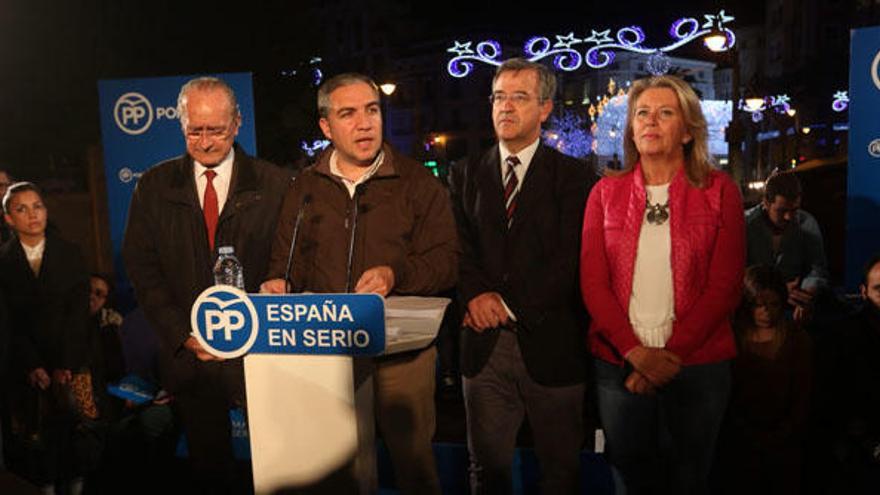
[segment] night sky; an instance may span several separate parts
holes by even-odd
[[[284,69],[322,51],[315,33],[322,27],[309,17],[311,2],[256,1],[234,5],[213,6],[209,3],[160,0],[144,2],[17,0],[0,0],[0,114],[3,120],[0,135],[0,164],[18,173],[36,173],[61,157],[83,157],[87,147],[100,144],[96,81],[100,79],[158,76],[207,72],[254,71],[256,81],[270,83]],[[411,24],[417,34],[396,39],[403,46],[434,37],[466,38],[470,32],[493,33],[505,41],[519,43],[532,34],[551,35],[573,31],[579,35],[592,28],[616,28],[636,24],[644,27],[649,40],[667,41],[667,28],[676,18],[718,12],[720,2],[558,2],[528,9],[504,2],[454,0],[411,5],[407,2],[364,2],[372,12],[392,12],[397,22]],[[763,3],[747,0],[723,6],[742,23],[761,19]],[[257,101],[258,108],[273,102]]]

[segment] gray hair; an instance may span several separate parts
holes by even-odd
[[[532,70],[536,72],[538,79],[539,94],[538,97],[541,102],[552,100],[556,92],[556,78],[552,71],[544,65],[539,63],[529,61],[523,58],[513,58],[505,61],[498,67],[492,81],[493,90],[497,80],[503,72],[519,72],[525,70]]]
[[[378,100],[380,96],[378,86],[372,78],[363,74],[357,73],[344,73],[335,76],[324,82],[319,88],[317,94],[317,104],[320,117],[325,118],[329,115],[330,109],[330,94],[340,87],[361,83],[367,84],[373,90]]]
[[[182,128],[185,130],[188,118],[187,108],[189,95],[190,92],[196,90],[200,91],[221,90],[227,95],[232,110],[233,118],[237,119],[241,117],[240,109],[234,92],[230,86],[224,81],[216,77],[208,76],[204,76],[190,80],[181,87],[177,102],[177,110]]]

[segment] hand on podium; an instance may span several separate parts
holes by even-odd
[[[383,297],[387,296],[393,288],[395,283],[395,276],[391,267],[385,265],[381,265],[369,269],[363,272],[355,287],[355,293],[375,293]]]
[[[267,294],[283,294],[288,292],[286,285],[286,281],[283,279],[277,278],[268,280],[262,283],[260,287],[260,293]]]
[[[204,350],[200,343],[193,337],[188,337],[183,346],[191,352],[193,352],[200,361],[222,361],[224,358],[217,357],[211,354]]]

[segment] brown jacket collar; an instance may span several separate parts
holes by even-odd
[[[385,155],[383,161],[372,177],[391,177],[399,175],[394,163],[396,154],[392,148],[388,143],[383,143],[382,148]],[[330,146],[322,152],[317,161],[314,168],[315,171],[324,175],[335,178],[330,169],[330,158],[335,149],[333,146]]]

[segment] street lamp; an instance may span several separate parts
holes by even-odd
[[[730,124],[727,130],[728,150],[728,165],[734,180],[741,185],[743,180],[742,157],[743,126],[737,117],[737,108],[740,98],[740,68],[738,50],[731,35],[721,24],[720,19],[715,26],[704,38],[704,44],[710,51],[718,53],[726,51],[731,59],[732,72],[731,77],[731,88],[732,112]]]
[[[388,98],[382,98],[382,113],[385,118],[385,124],[383,127],[383,134],[386,136],[390,136],[390,131],[386,128],[390,127],[390,120],[387,112],[389,104]],[[396,88],[396,84],[391,82],[387,82],[380,85],[379,87],[383,94],[390,98],[391,95],[395,92]]]

